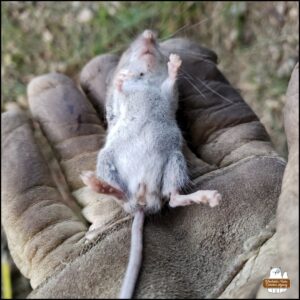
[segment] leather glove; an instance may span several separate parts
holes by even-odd
[[[194,184],[193,190],[204,189],[218,190],[222,196],[222,202],[215,208],[199,205],[172,209],[167,207],[159,214],[146,218],[144,234],[144,259],[135,294],[136,298],[184,298],[215,297],[221,294],[255,251],[274,234],[274,222],[282,178],[286,163],[273,149],[268,135],[256,115],[216,67],[217,57],[213,52],[185,39],[171,39],[161,44],[165,54],[178,53],[183,62],[179,85],[180,102],[178,113],[178,121],[187,143],[185,154]],[[24,114],[8,112],[2,115],[3,132],[2,137],[2,221],[12,256],[24,276],[28,277],[34,290],[28,298],[112,298],[118,296],[129,256],[131,220],[111,197],[94,193],[81,182],[79,175],[83,170],[94,170],[96,165],[96,155],[105,142],[104,106],[106,89],[118,60],[117,56],[106,54],[95,58],[84,67],[80,77],[82,90],[78,89],[72,80],[61,74],[49,74],[34,78],[28,87],[28,97],[32,116],[38,123],[54,151],[72,194],[82,206],[82,213],[88,221],[101,229],[93,242],[86,243],[85,236],[88,227],[69,206],[64,203],[34,138],[31,121]],[[266,274],[271,266],[265,265]]]

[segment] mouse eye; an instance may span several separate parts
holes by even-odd
[[[144,73],[140,73],[141,78],[143,75],[144,77]]]

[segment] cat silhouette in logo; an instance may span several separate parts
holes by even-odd
[[[269,278],[272,279],[288,279],[287,272],[284,272],[283,276],[280,268],[278,267],[271,267]],[[284,288],[268,288],[268,291],[272,293],[281,293],[286,291],[288,289]]]

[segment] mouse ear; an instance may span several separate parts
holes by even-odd
[[[104,114],[105,110],[105,103],[107,88],[110,83],[112,76],[117,65],[119,60],[119,56],[112,54],[104,54],[98,56],[94,58],[85,65],[80,74],[80,83],[83,90],[97,111],[103,122],[105,123],[105,118]]]

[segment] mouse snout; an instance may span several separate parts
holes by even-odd
[[[151,42],[155,42],[156,38],[156,33],[153,31],[148,29],[144,31],[142,35],[147,41]]]
[[[146,29],[142,34],[137,45],[138,47],[139,56],[147,65],[148,69],[152,69],[156,64],[158,53],[158,44],[156,38],[156,33],[151,30]]]

